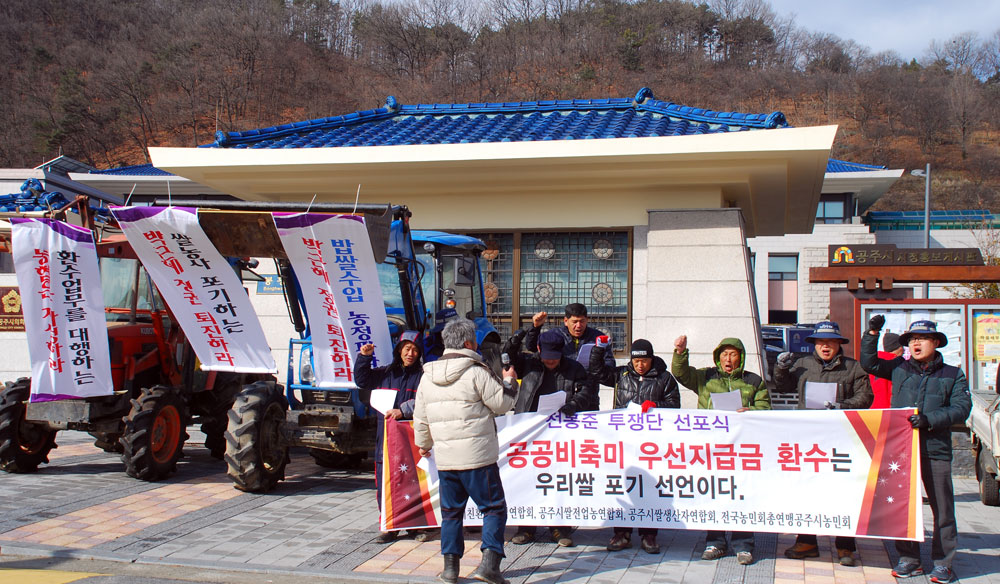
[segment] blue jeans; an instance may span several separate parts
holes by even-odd
[[[498,465],[494,464],[474,469],[451,471],[439,470],[440,484],[439,488],[442,511],[441,542],[442,554],[462,556],[464,552],[463,521],[467,501],[471,497],[484,517],[483,524],[481,550],[491,549],[504,557],[503,538],[507,520],[507,507]]]

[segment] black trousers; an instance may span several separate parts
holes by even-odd
[[[954,504],[954,495],[951,471],[951,460],[938,460],[921,457],[921,470],[923,483],[933,515],[932,559],[935,566],[945,566],[950,568],[957,548],[957,525]],[[909,562],[920,562],[919,542],[896,540],[896,548],[902,560]]]

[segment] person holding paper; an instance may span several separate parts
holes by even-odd
[[[520,350],[520,339],[515,334],[505,346],[504,352],[510,356],[513,367],[521,381],[521,387],[514,405],[514,413],[536,412],[547,413],[558,411],[563,417],[574,417],[578,412],[596,410],[599,402],[596,385],[582,364],[564,355],[565,339],[557,331],[547,331],[539,336],[539,353],[525,353]],[[549,527],[551,536],[560,546],[569,547],[574,545],[569,527]],[[531,543],[535,538],[536,527],[532,526],[521,526],[510,542],[520,545]],[[546,403],[553,403],[553,408],[545,412],[539,408]]]
[[[937,330],[936,322],[926,320],[914,321],[898,341],[909,348],[911,358],[906,360],[899,356],[889,360],[879,358],[876,354],[878,335],[886,319],[877,314],[869,322],[869,330],[861,340],[861,363],[868,372],[881,378],[891,380],[893,389],[891,408],[916,408],[917,412],[908,418],[919,437],[922,481],[933,513],[933,530],[931,556],[934,566],[929,580],[936,583],[951,582],[955,577],[951,567],[957,546],[957,528],[951,471],[952,455],[951,427],[963,424],[971,412],[972,403],[966,376],[959,367],[945,364],[938,349],[948,344],[948,337]],[[919,542],[897,540],[895,545],[900,557],[892,572],[893,577],[904,578],[923,575]]]
[[[392,389],[397,391],[392,408],[384,413],[384,417],[399,420],[411,420],[413,416],[416,392],[423,373],[421,362],[422,350],[418,343],[419,333],[412,331],[405,331],[401,336],[393,351],[393,361],[388,365],[372,368],[375,347],[371,344],[364,345],[360,348],[354,367],[354,378],[359,390],[359,394],[363,403],[370,404],[370,397],[373,389]],[[381,512],[382,486],[384,421],[379,420],[376,427],[375,472],[378,505]],[[399,535],[398,531],[380,532],[375,541],[376,543],[385,544],[395,541]],[[419,530],[414,538],[420,542],[431,538],[436,530]]]
[[[786,352],[779,355],[774,371],[774,380],[778,391],[798,391],[798,409],[867,409],[873,401],[873,395],[868,376],[857,361],[845,355],[841,347],[850,341],[840,334],[839,325],[831,321],[824,321],[817,324],[806,341],[814,345],[814,353],[796,358],[794,354]],[[790,559],[801,559],[820,556],[816,536],[811,534],[798,535],[797,542],[783,553]],[[854,538],[839,535],[835,540],[839,563],[845,566],[854,566],[856,546]]]
[[[771,410],[770,396],[764,381],[759,375],[744,370],[746,354],[743,343],[737,338],[724,338],[713,351],[715,367],[693,368],[689,366],[689,352],[686,335],[682,335],[675,340],[672,371],[681,384],[698,394],[698,409],[726,409],[741,412],[749,410]],[[750,565],[753,561],[754,536],[752,532],[735,532],[731,533],[731,545],[740,565]],[[701,557],[705,560],[715,560],[727,555],[726,531],[708,531],[706,539],[706,546]]]
[[[596,343],[597,337],[606,336],[602,331],[589,326],[588,312],[586,306],[580,303],[571,303],[565,306],[564,326],[550,330],[562,336],[564,343],[562,350],[564,357],[580,361],[586,368],[589,362],[589,352]],[[541,333],[541,329],[547,317],[547,312],[541,311],[532,316],[532,326],[524,332],[524,344],[528,351],[537,352]],[[614,369],[617,365],[612,351],[606,351],[604,356],[606,366]]]
[[[438,578],[449,584],[458,583],[460,560],[464,552],[463,517],[470,497],[483,515],[481,563],[470,577],[492,584],[507,584],[499,567],[504,555],[504,534],[508,510],[498,464],[499,452],[495,417],[504,415],[512,406],[519,391],[513,368],[505,368],[502,381],[478,355],[475,324],[468,319],[456,318],[446,324],[442,331],[444,353],[440,358],[425,365],[414,408],[414,438],[421,455],[428,458],[433,449],[438,470],[442,520],[441,541],[444,569]]]
[[[643,339],[636,340],[631,344],[629,364],[611,369],[605,365],[604,352],[609,351],[609,338],[598,337],[589,357],[589,374],[600,383],[614,387],[614,409],[624,409],[630,404],[640,405],[644,414],[649,408],[680,408],[680,399],[678,385],[662,358],[655,356],[650,341]],[[610,541],[607,546],[608,551],[619,551],[631,547],[632,529],[628,527],[615,527]],[[658,530],[654,528],[639,528],[640,544],[644,551],[651,554],[660,554],[660,547],[656,541]]]

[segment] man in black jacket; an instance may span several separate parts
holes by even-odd
[[[589,321],[587,309],[582,303],[572,303],[565,306],[564,326],[549,330],[560,335],[564,340],[562,352],[565,357],[579,361],[587,368],[590,359],[585,356],[589,353],[584,351],[585,358],[581,359],[581,350],[585,347],[592,348],[596,343],[597,338],[606,334],[601,331],[589,326]],[[524,338],[524,344],[528,351],[537,352],[541,328],[548,315],[543,311],[532,316],[532,327],[526,331]],[[617,365],[612,351],[607,350],[604,357],[606,366],[612,368]]]
[[[503,351],[510,356],[512,364],[522,383],[514,407],[514,413],[537,412],[540,396],[561,392],[565,393],[565,401],[558,411],[565,416],[574,416],[579,412],[597,409],[598,399],[596,385],[583,365],[572,359],[563,356],[564,338],[555,331],[547,331],[539,336],[539,353],[525,353],[520,350],[520,335],[512,336]],[[565,548],[573,545],[570,527],[550,527],[552,539]],[[517,544],[526,544],[534,541],[536,528],[532,526],[521,526],[510,542]]]
[[[930,580],[936,583],[950,582],[955,578],[951,566],[957,546],[957,525],[954,507],[954,494],[951,473],[952,450],[951,427],[965,422],[970,413],[972,405],[966,377],[959,367],[944,364],[939,348],[947,345],[948,337],[936,329],[936,323],[925,320],[912,322],[908,331],[900,336],[900,343],[909,348],[911,358],[907,360],[900,356],[890,360],[877,358],[877,339],[885,321],[884,316],[876,315],[870,320],[868,333],[863,336],[861,343],[861,364],[870,374],[892,381],[891,408],[917,408],[917,413],[909,417],[910,424],[919,431],[922,481],[933,513],[933,534],[931,554],[934,565]],[[893,577],[902,578],[923,575],[918,542],[897,540],[895,544],[900,558],[892,573]]]
[[[626,408],[630,402],[640,406],[644,412],[650,408],[680,408],[680,396],[678,384],[662,358],[655,356],[650,341],[643,339],[638,339],[632,343],[630,351],[630,362],[626,365],[610,369],[604,365],[604,353],[608,348],[606,339],[599,339],[590,355],[589,372],[599,383],[615,387],[614,409]],[[627,527],[615,527],[607,547],[608,551],[618,551],[631,547],[632,528]],[[656,541],[658,530],[654,528],[639,528],[640,544],[643,550],[651,554],[660,554],[660,548]]]

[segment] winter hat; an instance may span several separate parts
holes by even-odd
[[[900,335],[899,342],[904,345],[908,344],[912,335],[917,334],[931,336],[939,340],[939,348],[947,345],[948,339],[944,333],[937,331],[935,322],[928,320],[922,320],[911,323],[909,330]]]
[[[560,359],[563,355],[563,348],[565,345],[565,341],[562,335],[558,332],[554,330],[550,330],[541,334],[538,341],[540,358],[548,360],[553,359]]]
[[[630,358],[650,358],[654,357],[653,348],[649,340],[642,339],[637,339],[631,344],[630,353]]]
[[[898,349],[902,346],[900,340],[900,335],[894,333],[890,333],[886,332],[883,337],[883,350],[887,352],[892,352]]]

